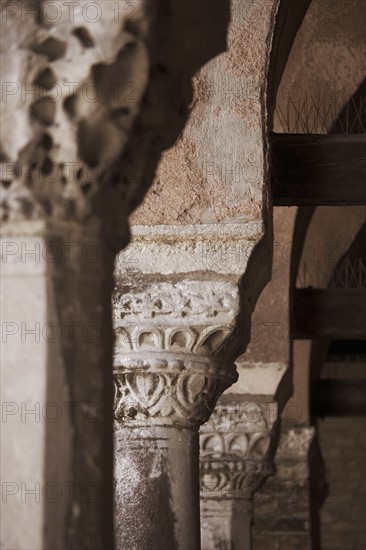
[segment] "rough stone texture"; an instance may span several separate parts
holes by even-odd
[[[142,206],[131,218],[132,225],[156,225],[160,224],[179,225],[255,220],[261,217],[261,211],[267,209],[268,195],[262,184],[266,179],[265,123],[267,114],[265,98],[271,41],[274,27],[274,20],[279,1],[275,0],[247,2],[231,0],[231,20],[227,51],[202,69],[195,79],[195,91],[188,124],[176,146],[164,155],[154,183]],[[211,19],[212,9],[207,2],[207,17]]]
[[[366,493],[365,474],[366,452],[366,424],[364,418],[333,418],[318,420],[317,427],[319,442],[327,473],[328,493],[320,512],[322,550],[362,550],[366,544]],[[365,367],[357,364],[358,370]]]
[[[253,508],[254,519],[253,530],[253,550],[283,550],[294,550],[300,548],[310,550],[318,547],[316,542],[313,543],[312,532],[312,524],[313,520],[310,502],[311,498],[310,475],[310,462],[313,451],[312,444],[314,436],[314,428],[297,426],[283,429],[280,442],[275,461],[276,467],[276,475],[270,478],[255,496]]]
[[[127,423],[197,427],[210,416],[218,395],[236,379],[229,375],[233,362],[244,349],[248,341],[250,317],[259,294],[268,280],[271,260],[271,216],[268,210],[268,171],[266,121],[266,86],[271,44],[278,1],[245,3],[233,0],[231,4],[232,16],[227,51],[200,71],[195,80],[188,130],[183,133],[177,145],[165,154],[153,186],[143,205],[131,218],[133,240],[131,246],[117,259],[114,307],[118,316],[121,297],[126,306],[115,322],[116,332],[121,334],[116,347],[115,371],[117,382],[116,417]],[[184,380],[191,380],[190,387],[182,385]],[[129,299],[137,293],[139,300]],[[190,400],[195,406],[186,407]]]
[[[170,430],[169,440],[176,441],[181,429],[188,428],[197,431],[200,424],[208,419],[220,394],[237,379],[234,362],[247,342],[249,321],[257,297],[269,275],[269,257],[256,252],[264,232],[262,223],[202,225],[186,228],[166,226],[133,228],[132,244],[121,254],[116,263],[116,282],[113,300],[114,324],[116,336],[115,365],[116,397],[115,405],[116,437],[122,432],[124,440],[137,428],[150,430],[155,427],[153,439]],[[167,532],[174,533],[177,548],[199,548],[199,529],[193,528],[199,518],[191,518],[190,523],[184,520],[184,508],[173,496],[173,490],[169,478],[165,476],[161,481],[169,498],[167,504],[174,512],[174,516],[167,514],[165,522],[154,528],[144,520],[144,513],[136,518],[133,499],[125,498],[125,491],[116,487],[116,507],[119,511],[116,524],[118,548],[140,548],[134,536],[124,535],[122,529],[123,524],[133,525],[141,534],[141,540],[150,540],[149,544],[157,547]],[[198,450],[187,455],[188,464],[182,473],[182,487],[190,487],[192,480],[188,476],[198,479]],[[143,503],[147,513],[155,497],[152,485],[147,484]],[[185,492],[186,504],[192,510],[198,510],[198,493]],[[119,470],[121,479],[139,459],[132,454]],[[147,438],[142,444],[148,453],[153,443]],[[225,258],[228,250],[235,250],[234,258],[227,262]]]
[[[114,368],[116,388],[115,412],[116,424],[116,511],[116,547],[137,550],[148,543],[150,548],[161,548],[162,541],[166,541],[168,547],[184,550],[199,548],[198,450],[193,444],[181,443],[191,429],[190,439],[197,442],[197,431],[200,424],[208,419],[219,396],[237,377],[233,361],[242,340],[235,334],[239,305],[239,291],[237,283],[229,279],[207,280],[207,276],[187,279],[186,274],[178,274],[158,283],[147,274],[137,273],[135,279],[126,280],[118,278],[113,303],[116,344]],[[123,459],[125,451],[119,442],[135,439],[138,433],[145,460],[149,452],[153,461],[161,461],[159,441],[164,440],[169,449],[165,476],[159,475],[159,490],[164,492],[165,504],[156,524],[144,521],[150,509],[156,509],[156,487],[149,481],[144,482],[147,467],[134,449]],[[133,481],[128,478],[131,469],[137,472],[144,488],[141,499],[135,496]],[[136,497],[141,505],[136,517]],[[118,480],[127,479],[125,488]],[[193,485],[198,491],[187,490]],[[125,532],[124,525],[132,526]]]
[[[111,183],[109,176],[102,181],[106,171],[115,163],[126,148],[133,128],[140,113],[140,104],[148,83],[150,63],[149,46],[157,4],[152,4],[148,14],[145,2],[138,2],[136,24],[131,26],[125,1],[117,2],[120,17],[116,17],[109,1],[99,5],[98,21],[88,21],[91,15],[84,11],[87,2],[80,2],[72,15],[60,6],[61,13],[51,15],[47,1],[20,3],[5,2],[4,10],[6,21],[2,34],[4,79],[7,84],[5,100],[2,104],[5,124],[14,131],[3,133],[1,148],[5,174],[2,179],[6,185],[2,204],[4,220],[41,216],[82,221],[94,213],[93,203],[98,196],[108,194]],[[136,96],[130,105],[124,89],[134,81]],[[121,192],[127,185],[120,182],[118,192],[114,187],[113,194],[122,205]],[[7,59],[12,48],[12,60]],[[57,22],[51,23],[52,16]]]
[[[202,16],[203,2],[171,0],[160,5],[159,1],[138,0],[132,5],[127,0],[96,2],[97,14],[89,15],[86,0],[79,2],[70,15],[68,7],[52,17],[57,23],[52,23],[47,0],[24,1],[18,8],[13,2],[4,2],[5,23],[2,35],[3,44],[2,53],[3,78],[6,83],[5,100],[1,103],[5,124],[17,130],[4,133],[1,148],[4,165],[2,179],[6,189],[2,203],[4,220],[42,216],[82,221],[94,214],[109,210],[103,223],[116,232],[116,223],[125,227],[125,216],[137,205],[151,181],[162,150],[172,145],[185,123],[192,95],[191,78],[201,65],[224,48],[228,17],[223,10],[213,15],[210,27]],[[16,51],[16,62],[7,62],[9,47]],[[185,48],[179,47],[189,29],[190,39]]]

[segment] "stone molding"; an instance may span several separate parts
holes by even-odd
[[[265,235],[265,229],[263,220],[223,223],[216,223],[182,226],[173,225],[145,226],[131,226],[132,239],[127,249],[117,258],[116,270],[119,274],[141,272],[148,274],[172,275],[177,273],[209,272],[225,276],[242,276],[246,269],[249,259],[253,260],[253,250]],[[262,261],[261,270],[264,264],[270,264],[272,249],[271,243],[267,242],[260,251],[257,258]]]
[[[116,318],[126,319],[133,318],[153,320],[183,319],[188,316],[191,325],[192,319],[199,319],[203,322],[207,319],[217,319],[228,322],[237,311],[237,291],[227,283],[214,282],[190,281],[192,282],[164,283],[159,283],[141,292],[136,291],[120,295],[115,297],[115,308],[114,313]]]
[[[272,431],[277,419],[277,404],[273,401],[266,402],[238,400],[229,402],[220,402],[209,420],[200,430],[201,464],[201,496],[202,500],[250,499],[268,477],[274,473],[273,461],[270,455],[270,447]]]

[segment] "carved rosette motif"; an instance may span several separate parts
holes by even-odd
[[[270,445],[272,430],[277,419],[277,406],[275,402],[240,401],[231,403],[220,402],[207,424],[203,425],[200,431],[201,463],[201,496],[202,500],[250,499],[268,477],[274,473],[273,463],[270,454]]]
[[[141,291],[115,293],[114,301],[115,329],[116,337],[114,378],[116,387],[115,408],[115,418],[124,425],[159,425],[191,428],[197,427],[209,418],[221,393],[237,380],[236,368],[226,346],[226,341],[233,331],[237,311],[236,288],[231,283],[204,282],[162,283]]]

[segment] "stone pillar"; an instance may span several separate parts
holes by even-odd
[[[249,247],[260,238],[260,227],[227,224],[188,228],[153,228],[136,228],[132,244],[121,256],[116,267],[116,283],[113,302],[114,325],[116,334],[114,373],[116,385],[115,412],[116,541],[118,548],[131,550],[173,548],[179,550],[200,549],[199,506],[199,454],[198,427],[209,418],[221,393],[237,380],[234,360],[246,341],[251,310],[247,286],[241,285],[235,260],[224,265],[217,264],[215,258],[201,253],[220,237],[225,246],[231,246],[241,238]],[[256,295],[260,289],[251,287],[250,296]]]
[[[267,478],[275,473],[274,456],[279,437],[280,415],[291,388],[288,363],[281,361],[270,363],[247,361],[248,352],[236,360],[239,380],[223,394],[209,422],[201,427],[201,515],[203,550],[211,550],[215,548],[252,550],[252,504],[256,499],[256,495]],[[256,311],[252,318],[256,319]]]
[[[186,318],[171,319],[170,315],[160,315],[157,322],[149,319],[138,324],[132,333],[130,324],[124,334],[118,333],[118,350],[115,361],[115,377],[117,385],[115,414],[118,422],[116,433],[116,484],[117,498],[116,511],[118,523],[117,538],[119,548],[161,548],[192,549],[199,548],[198,428],[208,417],[218,397],[236,378],[235,366],[224,356],[221,361],[213,355],[223,341],[222,330],[225,316],[228,323],[233,322],[232,311],[226,315],[218,310],[221,320],[210,326],[198,315],[194,324],[194,312],[189,306]],[[159,305],[166,299],[179,309],[179,302],[186,293],[199,302],[201,293],[209,289],[215,301],[215,292],[225,292],[225,288],[205,283],[205,288],[199,283],[155,285],[154,294],[148,291],[148,297],[152,300],[150,312],[159,312],[166,305]],[[131,349],[124,352],[121,341],[130,338]],[[135,293],[136,300],[143,296]],[[231,297],[230,289],[226,296]],[[141,522],[137,519],[141,514]]]
[[[1,260],[2,340],[2,491],[2,546],[16,550],[113,549],[113,463],[112,410],[113,402],[112,361],[113,339],[111,308],[114,257],[129,241],[127,217],[140,201],[151,182],[163,149],[172,146],[185,124],[192,95],[191,78],[201,65],[224,49],[228,15],[217,14],[214,34],[204,22],[196,2],[135,0],[67,3],[44,0],[25,0],[21,2],[2,2],[1,65],[4,84],[1,102],[1,184],[2,256]],[[194,39],[188,48],[180,47],[189,31]]]
[[[62,548],[113,548],[113,537],[109,534],[112,524],[112,408],[113,390],[111,378],[106,367],[112,360],[112,335],[109,297],[112,287],[113,254],[99,232],[87,226],[81,227],[76,224],[50,224],[30,220],[27,224],[7,225],[2,238],[2,401],[2,539],[7,548],[21,549]]]
[[[320,464],[320,459],[315,442],[315,428],[307,426],[294,426],[284,425],[281,431],[280,441],[275,460],[276,468],[276,475],[270,478],[255,497],[254,504],[253,550],[285,548],[289,550],[301,549],[310,550],[314,548],[319,548],[317,517],[317,511],[324,492],[324,487],[314,487],[314,479]]]
[[[274,426],[277,419],[277,405],[273,400],[248,400],[248,396],[237,396],[235,400],[231,396],[223,395],[209,421],[201,427],[200,434],[201,460],[201,518],[202,550],[212,550],[218,548],[225,550],[251,550],[252,499],[254,494],[274,470],[271,455],[271,439]]]

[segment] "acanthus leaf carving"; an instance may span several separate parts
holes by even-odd
[[[275,402],[246,401],[239,398],[238,401],[220,401],[217,407],[207,423],[201,427],[200,434],[201,457],[200,464],[201,497],[205,500],[242,499],[250,499],[268,477],[274,473],[274,467],[272,457],[270,453],[270,443],[272,432],[277,420],[277,406]]]
[[[194,366],[192,362],[188,367],[182,362],[177,364],[176,360],[170,361],[166,359],[163,366],[157,367],[146,359],[142,366],[133,366],[115,365],[114,376],[116,386],[115,413],[116,419],[124,425],[144,425],[149,424],[169,426],[197,427],[208,419],[214,408],[215,404],[221,393],[235,381],[235,372],[234,368],[225,375],[221,374],[210,374],[210,367],[208,363],[198,363]]]
[[[114,296],[114,321],[116,337],[114,375],[117,389],[115,407],[115,418],[124,425],[152,424],[165,426],[174,425],[189,427],[197,427],[208,419],[221,393],[237,380],[236,369],[230,354],[221,352],[222,345],[235,328],[239,300],[237,286],[230,282],[222,281],[185,281],[147,284],[139,290],[130,285],[124,285]]]

